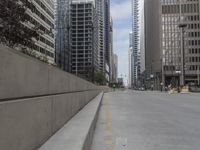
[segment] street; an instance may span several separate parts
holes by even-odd
[[[99,115],[98,121],[97,123],[91,150],[200,150],[200,94],[172,94],[156,92],[148,92],[132,91],[128,90],[126,91],[122,91],[110,93],[105,94],[103,100]]]

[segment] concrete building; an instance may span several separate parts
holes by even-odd
[[[98,45],[98,58],[99,70],[105,73],[105,39],[104,41],[105,37],[105,31],[104,33],[105,27],[105,23],[104,25],[105,20],[104,13],[104,9],[105,5],[104,0],[96,0],[96,7],[98,18],[98,42],[99,40]]]
[[[72,2],[70,6],[70,34],[71,46],[70,44],[71,53],[72,73],[78,76],[85,78],[89,80],[94,80],[94,77],[96,71],[97,73],[99,67],[98,66],[98,30],[95,29],[98,25],[98,20],[96,12],[95,3],[95,1],[89,0],[72,0]]]
[[[145,70],[145,28],[144,9],[144,0],[132,0],[132,47],[133,60],[132,65],[133,65],[131,73],[133,77],[131,85],[136,87],[141,86],[141,75]]]
[[[112,40],[110,35],[112,28],[110,24],[110,0],[95,0],[96,2],[96,6],[98,18],[98,36],[99,40],[98,47],[98,54],[99,70],[103,72],[106,77],[108,83],[109,82],[111,81],[111,65],[112,67],[111,60],[112,56],[111,55],[112,51],[110,43]]]
[[[113,79],[114,79],[113,74],[113,67],[114,63],[113,56],[113,21],[111,16],[110,19],[110,30],[109,31],[110,35],[109,39],[110,37],[109,44],[109,57],[110,71],[110,83],[114,82]]]
[[[162,67],[161,56],[161,51],[160,47],[161,41],[161,36],[160,13],[160,0],[145,0],[144,3],[145,23],[145,72],[143,72],[142,76],[142,80],[146,87],[146,88],[150,88],[159,89],[160,87]]]
[[[111,23],[110,12],[110,0],[104,0],[104,22],[105,26],[104,24],[105,29],[104,27],[105,36],[104,40],[105,46],[105,60],[109,67],[110,69],[111,67],[111,57],[112,59],[111,55],[112,51],[111,53],[110,41],[111,42],[110,32],[113,32],[111,31],[112,29],[112,25],[109,23]],[[109,73],[110,75],[111,70],[111,68]]]
[[[56,60],[55,58],[57,66],[64,70],[64,71],[71,72],[71,60],[70,39],[70,16],[69,18],[70,6],[71,0],[57,0],[56,3]]]
[[[138,73],[140,69],[140,67],[138,65],[138,59],[139,55],[138,57],[139,49],[139,21],[138,23],[139,19],[139,0],[132,0],[132,34],[133,38],[132,36],[133,44],[133,71],[132,71],[134,79],[132,85],[133,83],[135,87],[137,84],[136,82],[138,78]]]
[[[55,60],[55,49],[54,30],[54,2],[51,0],[31,0],[32,3],[35,7],[34,11],[27,9],[27,14],[30,16],[28,25],[27,23],[26,25],[37,29],[39,33],[39,40],[35,40],[34,44],[32,45],[30,45],[30,50],[34,51],[36,55],[51,64],[54,64]]]
[[[162,42],[161,46],[163,57],[163,80],[166,85],[173,84],[178,84],[178,81],[182,85],[190,83],[198,83],[199,72],[200,64],[200,24],[200,0],[170,0],[172,1],[167,0],[161,1],[162,27]],[[186,25],[184,29],[183,29],[178,26],[182,24]],[[174,85],[172,86],[178,86]]]
[[[118,82],[117,78],[118,80],[118,58],[117,54],[113,54],[113,82]]]
[[[129,44],[128,59],[129,66],[128,71],[128,87],[131,88],[133,87],[134,77],[133,73],[134,69],[133,65],[134,67],[134,61],[133,57],[134,59],[133,54],[133,42],[132,38],[133,40],[133,35],[132,34],[134,33],[130,32],[129,37]]]
[[[145,66],[145,24],[144,9],[144,0],[140,0],[139,7],[139,53],[140,51],[139,57],[140,55],[139,59],[140,57],[139,63],[140,61],[140,74],[142,74],[145,70],[146,69]]]

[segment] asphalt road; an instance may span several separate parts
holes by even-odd
[[[96,128],[95,132],[92,146],[91,150],[200,150],[200,94],[171,94],[154,92],[123,91],[125,92],[119,92],[109,93],[105,94],[100,111],[99,117]]]

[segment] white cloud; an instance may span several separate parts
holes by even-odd
[[[111,14],[114,20],[117,21],[115,20],[120,20],[129,19],[131,15],[131,0],[125,0],[122,2],[118,3],[114,3],[112,7],[111,8]]]
[[[131,0],[113,0],[113,2],[111,6],[111,14],[113,18],[114,26],[114,51],[118,56],[119,78],[122,73],[124,78],[125,73],[127,76],[128,74],[128,57],[129,39],[129,33],[131,30]]]

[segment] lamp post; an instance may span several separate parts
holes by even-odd
[[[181,72],[182,71],[178,70],[175,72],[179,75],[178,76],[180,80],[180,77]],[[178,82],[178,93],[180,93],[180,81],[179,79]]]
[[[187,26],[187,24],[179,24],[179,26],[178,26],[182,31],[182,35],[181,39],[182,37],[181,43],[181,47],[182,57],[181,55],[182,59],[182,64],[181,79],[181,85],[184,86],[185,84],[185,38],[184,37],[185,29]]]
[[[198,86],[200,86],[200,66],[198,66],[197,77],[198,75]]]

